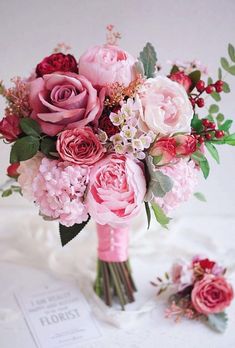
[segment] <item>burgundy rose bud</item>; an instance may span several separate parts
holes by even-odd
[[[190,135],[178,135],[174,137],[174,138],[177,144],[176,149],[176,154],[179,155],[183,156],[187,156],[195,152],[196,150],[197,141],[194,136]]]
[[[20,163],[14,163],[10,165],[9,165],[7,169],[7,175],[12,178],[16,178],[20,175],[19,174],[17,171],[18,167],[19,169]]]
[[[56,53],[44,58],[37,66],[36,69],[36,73],[37,77],[41,77],[46,74],[50,74],[56,72],[71,72],[78,73],[78,68],[76,59],[70,54],[64,55],[66,54],[60,53]]]
[[[19,125],[20,121],[19,117],[14,115],[10,115],[5,117],[0,121],[0,133],[7,141],[11,142],[16,140],[17,139],[19,134],[21,134],[21,130]]]
[[[176,157],[176,143],[174,138],[161,138],[155,142],[152,147],[151,147],[149,152],[151,156],[159,158],[158,165],[163,165],[168,163]]]
[[[170,79],[177,82],[183,86],[185,88],[186,92],[189,92],[190,86],[191,88],[192,83],[191,79],[182,71],[178,71],[170,75]]]
[[[104,114],[100,117],[98,127],[106,133],[109,138],[114,135],[121,131],[120,130],[119,127],[113,125],[113,124],[110,119],[108,115]]]

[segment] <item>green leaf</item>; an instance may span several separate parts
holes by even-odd
[[[235,65],[231,66],[230,65],[228,72],[233,75],[235,75]]]
[[[155,76],[155,70],[157,59],[156,51],[155,50],[152,44],[148,42],[145,46],[142,52],[140,52],[140,56],[139,58],[142,63],[143,63],[145,75],[147,78],[151,78]]]
[[[207,84],[209,85],[213,83],[213,81],[211,77],[208,77]]]
[[[191,127],[198,133],[203,130],[203,128],[202,121],[199,119],[197,114],[194,114],[191,122]]]
[[[195,151],[191,156],[191,158],[195,160],[199,165],[203,173],[205,180],[208,177],[210,170],[209,164],[206,158],[200,151]]]
[[[229,93],[230,91],[230,87],[228,83],[223,81],[223,92],[225,93]]]
[[[222,131],[228,132],[231,127],[231,126],[233,122],[233,120],[226,120],[223,124],[219,125],[219,130],[224,130]]]
[[[147,218],[148,225],[147,229],[149,229],[151,220],[151,214],[148,202],[143,202],[145,203],[145,207]]]
[[[177,65],[173,65],[171,71],[170,70],[170,75],[180,71]]]
[[[228,48],[228,53],[230,58],[234,63],[235,61],[235,50],[233,45],[229,43]]]
[[[55,157],[51,154],[56,152],[56,140],[51,139],[53,138],[46,137],[42,139],[41,144],[41,152],[46,155],[46,156],[50,158],[54,158]]]
[[[219,66],[218,71],[218,79],[221,80],[222,78],[222,70]]]
[[[210,95],[214,100],[218,102],[221,101],[221,97],[219,93],[215,92],[211,93]]]
[[[160,155],[158,156],[153,156],[153,164],[156,165],[162,160],[163,156],[164,155]]]
[[[187,76],[191,79],[192,83],[191,88],[190,86],[190,91],[192,91],[196,85],[196,83],[200,80],[201,76],[201,72],[198,70],[196,70],[192,72]]]
[[[228,318],[226,313],[224,312],[220,312],[222,313],[211,314],[207,316],[208,321],[207,322],[210,327],[215,330],[222,333],[224,332],[227,326]]]
[[[139,60],[134,64],[134,68],[137,73],[138,74],[140,74],[143,78],[144,76],[144,68],[143,63]]]
[[[223,57],[222,57],[220,61],[221,65],[222,66],[224,70],[228,71],[229,69],[229,63],[227,59]]]
[[[222,123],[224,119],[224,115],[221,113],[219,113],[216,118],[216,119],[218,123]]]
[[[217,113],[219,110],[219,106],[215,104],[212,104],[209,108],[209,112],[210,114]]]
[[[212,115],[209,115],[206,117],[209,121],[214,122],[214,119]]]
[[[223,139],[226,144],[230,145],[235,146],[235,133],[231,134],[227,136]]]
[[[171,218],[167,217],[162,209],[159,205],[155,203],[151,203],[152,209],[153,209],[156,220],[165,228],[167,228],[167,224],[170,222]]]
[[[59,229],[61,241],[62,246],[66,245],[69,242],[79,234],[89,221],[90,219],[90,215],[89,217],[86,221],[81,223],[82,224],[74,224],[73,226],[69,227],[67,227],[61,224],[59,224]]]
[[[41,129],[38,123],[34,120],[30,118],[22,118],[20,121],[20,126],[22,130],[26,135],[39,136],[41,132]]]
[[[17,140],[14,144],[11,149],[10,158],[10,164],[15,163],[17,162],[24,161],[33,157],[38,152],[39,148],[39,139],[32,136],[27,136]]]
[[[209,142],[205,142],[205,145],[208,151],[218,164],[220,163],[219,156],[218,152],[216,148],[213,144]]]
[[[206,199],[204,195],[200,192],[195,192],[194,195],[197,199],[203,202],[206,202]]]
[[[202,152],[198,151],[194,152],[191,156],[191,159],[192,157],[195,161],[199,162],[204,160],[205,158],[205,157]]]
[[[149,188],[153,193],[155,197],[164,197],[166,193],[170,191],[171,190],[173,186],[173,182],[172,181],[168,176],[164,174],[160,171],[152,171],[150,177],[151,175],[151,180],[149,186]]]
[[[8,189],[4,191],[3,191],[1,196],[4,197],[2,198],[8,197],[13,193],[12,189]]]

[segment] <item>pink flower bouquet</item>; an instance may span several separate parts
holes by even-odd
[[[214,261],[209,260],[208,258],[194,257],[190,263],[188,263],[181,261],[173,265],[170,274],[165,273],[165,280],[159,277],[157,279],[156,283],[152,282],[152,284],[158,288],[158,295],[170,288],[173,293],[169,298],[170,305],[166,312],[166,317],[170,318],[174,317],[176,322],[180,320],[180,318],[185,317],[189,319],[197,319],[201,320],[217,331],[222,332],[225,330],[227,322],[227,316],[224,311],[230,304],[234,296],[234,292],[232,287],[225,278],[226,269],[220,266]]]
[[[231,120],[225,120],[217,104],[222,94],[229,92],[229,85],[223,80],[222,69],[218,69],[218,78],[204,82],[205,69],[198,62],[173,64],[167,77],[160,73],[155,48],[148,42],[137,59],[116,45],[119,33],[114,32],[113,26],[108,26],[107,44],[92,47],[77,60],[74,56],[63,51],[63,44],[52,54],[41,61],[28,78],[14,78],[12,88],[6,88],[1,82],[0,93],[6,100],[5,116],[0,122],[0,133],[5,142],[11,145],[10,165],[6,172],[16,182],[2,190],[3,198],[16,191],[37,204],[41,216],[48,220],[55,220],[59,222],[62,245],[66,244],[78,234],[92,217],[97,224],[98,242],[98,270],[94,288],[98,295],[110,306],[113,296],[117,295],[123,308],[126,303],[134,300],[133,292],[136,290],[128,262],[128,232],[132,219],[138,215],[144,202],[149,226],[151,217],[151,207],[156,220],[165,228],[170,220],[167,214],[191,196],[195,189],[200,169],[206,179],[209,173],[209,166],[205,151],[206,149],[218,163],[219,157],[216,145],[223,144],[235,145],[235,134],[230,133]],[[209,112],[201,119],[198,112],[204,105],[204,95],[210,96],[215,102],[208,106]],[[223,70],[234,75],[234,64],[224,57],[221,61]],[[234,46],[229,45],[229,59],[235,63]],[[202,194],[196,193],[198,198],[203,199]]]

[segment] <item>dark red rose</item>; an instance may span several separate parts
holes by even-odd
[[[19,172],[18,174],[17,170],[20,165],[20,163],[14,163],[10,165],[9,165],[7,169],[7,173],[9,177],[13,178],[17,178],[19,176]]]
[[[205,270],[205,269],[210,270],[214,267],[215,263],[215,262],[210,260],[208,258],[204,259],[197,261],[197,262],[200,266],[201,268]]]
[[[19,125],[20,121],[19,117],[14,115],[10,115],[5,117],[0,121],[0,133],[7,141],[11,142],[16,140],[17,139],[19,134],[21,134],[21,130]]]
[[[177,82],[183,86],[185,88],[186,92],[189,92],[190,86],[191,88],[192,83],[191,79],[183,72],[181,70],[170,75],[170,79]]]
[[[100,117],[98,127],[106,133],[109,138],[114,135],[120,132],[120,129],[116,126],[113,125],[108,115],[104,114]]]
[[[68,54],[66,55],[62,53],[56,53],[46,57],[37,65],[36,69],[36,73],[37,77],[41,77],[46,74],[50,74],[56,72],[71,72],[78,73],[77,61],[76,60],[72,55]]]

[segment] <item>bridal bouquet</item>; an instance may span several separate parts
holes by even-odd
[[[174,264],[171,269],[170,274],[166,273],[164,279],[157,277],[157,282],[151,283],[158,288],[158,295],[170,288],[173,293],[169,298],[169,308],[167,308],[165,313],[167,318],[174,318],[177,323],[183,317],[193,320],[196,319],[205,323],[213,329],[219,332],[223,332],[226,328],[228,319],[225,310],[231,303],[234,296],[234,292],[232,287],[225,277],[227,270],[216,262],[207,258],[196,256],[190,262],[180,261]]]
[[[198,62],[174,62],[167,76],[162,75],[154,47],[148,42],[137,59],[116,45],[121,34],[114,32],[113,26],[108,26],[107,44],[93,47],[77,58],[63,50],[68,48],[60,44],[55,52],[38,63],[30,76],[26,78],[15,77],[12,88],[6,88],[1,82],[0,93],[7,101],[4,118],[0,121],[0,133],[5,142],[11,145],[10,164],[7,171],[18,182],[2,190],[5,197],[16,191],[34,202],[43,218],[59,222],[62,245],[67,243],[78,234],[91,218],[96,222],[98,237],[98,259],[97,276],[94,287],[97,294],[105,300],[106,304],[111,305],[113,296],[117,295],[123,308],[126,303],[134,300],[133,292],[136,290],[128,261],[128,234],[131,222],[140,212],[143,202],[146,208],[148,227],[152,214],[162,226],[166,227],[170,220],[169,212],[188,199],[194,191],[200,169],[206,179],[209,173],[207,150],[218,163],[220,159],[215,145],[224,144],[235,145],[235,134],[230,134],[231,120],[226,120],[217,103],[221,98],[221,94],[229,92],[229,85],[225,82],[220,67],[217,78],[205,81],[206,69]],[[235,76],[235,52],[233,46],[229,44],[229,59],[221,58],[222,69]],[[203,199],[203,195],[197,192],[196,197]],[[207,107],[203,109],[206,100],[209,96]]]

